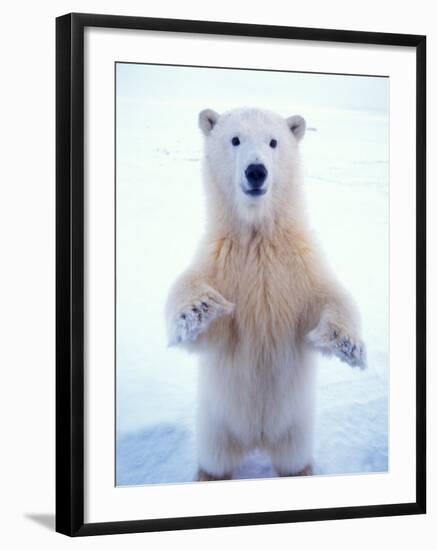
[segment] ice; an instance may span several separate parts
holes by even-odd
[[[306,192],[311,223],[336,274],[355,297],[362,315],[369,368],[365,371],[352,369],[338,360],[319,357],[317,400],[315,461],[317,474],[344,474],[388,471],[388,114],[385,108],[383,79],[368,79],[365,89],[374,101],[354,100],[353,95],[363,84],[353,85],[343,77],[327,87],[332,92],[328,103],[310,95],[316,83],[313,76],[293,75],[293,82],[300,82],[294,97],[292,86],[285,90],[273,85],[266,92],[266,74],[258,93],[248,92],[246,80],[233,71],[228,97],[210,85],[200,86],[208,77],[196,77],[200,89],[194,94],[191,83],[168,90],[172,80],[167,71],[160,89],[146,90],[154,69],[139,65],[117,75],[120,86],[117,102],[117,360],[116,379],[117,417],[116,476],[118,485],[189,482],[193,479],[196,468],[195,421],[197,357],[167,346],[163,309],[169,286],[189,262],[203,231],[205,216],[199,161],[202,153],[202,139],[197,127],[197,113],[207,106],[219,110],[246,104],[269,108],[284,115],[303,114],[310,129],[302,142]],[[275,476],[267,456],[255,450],[235,472],[237,479]],[[347,94],[337,97],[333,92],[346,82]]]

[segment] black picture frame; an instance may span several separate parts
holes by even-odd
[[[56,18],[56,27],[56,239],[56,531],[71,536],[77,536],[248,525],[416,514],[423,514],[426,510],[426,226],[426,36],[244,24],[73,13]],[[85,27],[98,27],[208,34],[399,46],[414,48],[416,52],[416,199],[416,328],[416,501],[405,503],[336,508],[188,517],[97,523],[84,523],[84,31]]]

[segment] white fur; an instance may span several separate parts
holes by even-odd
[[[210,109],[200,112],[199,125],[205,137],[205,151],[203,169],[208,215],[207,229],[191,267],[177,279],[169,296],[166,312],[170,344],[178,344],[200,355],[198,420],[197,431],[199,468],[215,479],[229,476],[247,452],[256,447],[267,449],[278,472],[283,475],[297,474],[312,465],[315,371],[312,349],[336,356],[353,366],[365,367],[365,349],[359,335],[359,317],[353,302],[332,275],[308,228],[300,178],[298,143],[305,131],[305,120],[298,115],[284,119],[274,113],[256,109],[236,109],[220,115]],[[268,172],[264,185],[265,194],[257,197],[248,196],[245,170],[250,163],[264,164]],[[237,135],[241,144],[233,147],[232,140]],[[271,139],[277,140],[276,148],[270,147]]]

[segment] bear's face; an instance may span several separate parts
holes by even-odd
[[[209,176],[207,185],[218,185],[228,204],[240,217],[247,221],[259,219],[264,213],[270,212],[291,194],[287,192],[293,181],[293,174],[297,172],[298,154],[297,142],[303,137],[305,130],[305,121],[301,116],[295,116],[285,119],[274,113],[258,109],[234,109],[221,115],[207,108],[199,114],[199,125],[205,137],[205,159]]]

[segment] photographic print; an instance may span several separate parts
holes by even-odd
[[[76,13],[56,18],[56,531],[77,536],[419,514],[426,514],[426,37],[417,35]]]
[[[381,473],[389,471],[388,433],[389,321],[389,78],[369,75],[332,74],[133,63],[115,62],[115,277],[116,487],[297,476]]]

